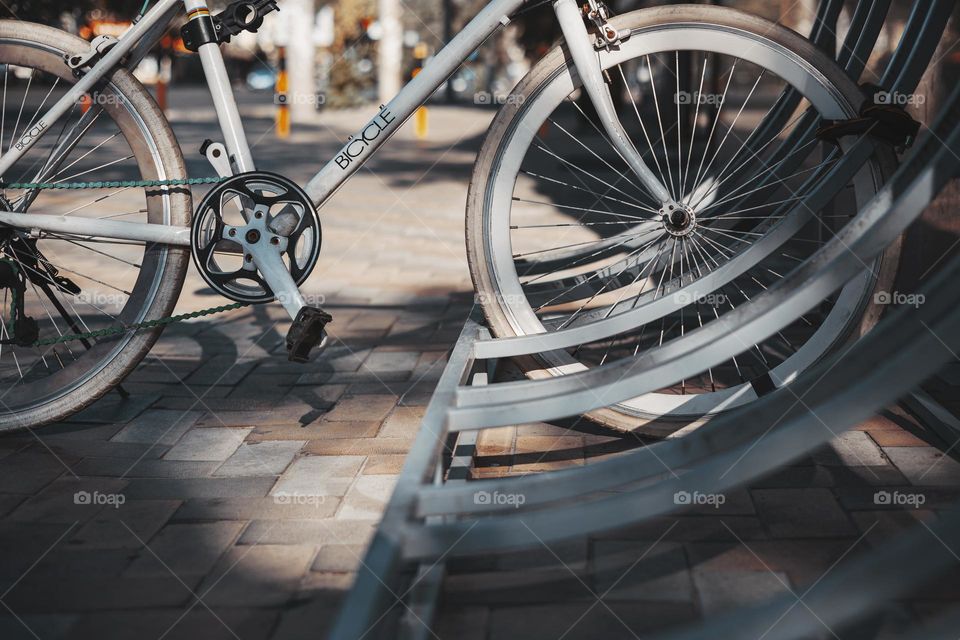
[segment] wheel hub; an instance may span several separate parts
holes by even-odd
[[[697,226],[697,219],[693,210],[685,205],[675,204],[677,205],[669,205],[660,211],[661,221],[666,232],[672,236],[677,237],[683,237],[693,233]]]

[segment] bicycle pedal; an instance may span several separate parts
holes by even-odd
[[[309,363],[311,351],[316,347],[322,352],[328,344],[328,337],[324,327],[333,320],[331,315],[316,307],[305,306],[301,308],[287,333],[286,342],[289,362]]]

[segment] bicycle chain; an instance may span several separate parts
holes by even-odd
[[[67,342],[93,338],[107,337],[154,328],[182,321],[216,314],[249,306],[248,303],[238,303],[219,306],[197,311],[119,327],[114,327],[78,334],[67,334],[59,337],[36,341],[32,346],[36,347],[51,346]]]
[[[221,177],[198,178],[165,180],[116,181],[32,183],[19,183],[5,184],[0,181],[0,189],[31,190],[46,190],[50,189],[65,190],[111,188],[145,187],[181,186],[207,184],[216,184],[226,179]]]
[[[232,304],[216,306],[201,310],[118,327],[114,327],[77,334],[67,334],[34,342],[33,347],[53,346],[68,342],[107,337],[146,330],[183,321],[243,308],[250,305],[238,302]],[[227,179],[222,177],[198,178],[163,180],[71,182],[45,183],[24,183],[0,184],[1,189],[31,190],[73,190],[86,189],[184,186],[219,183]]]

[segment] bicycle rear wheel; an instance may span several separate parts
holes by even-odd
[[[189,251],[183,248],[65,234],[39,233],[0,227],[0,258],[22,278],[23,315],[36,321],[41,341],[169,316],[176,303],[189,262]],[[47,134],[2,177],[4,184],[183,179],[187,175],[179,146],[166,120],[145,88],[127,71],[119,68],[108,75],[97,89],[57,122],[46,124]],[[89,405],[119,383],[149,351],[162,329],[46,346],[0,345],[0,431],[32,427],[64,418]],[[7,151],[76,80],[63,55],[85,51],[90,43],[58,30],[24,22],[0,21],[0,149]],[[188,226],[193,204],[186,187],[141,188],[124,187],[103,190],[3,189],[0,205],[7,211]],[[14,318],[4,317],[0,337],[8,341],[17,336]],[[0,307],[6,315],[16,288],[0,288]]]

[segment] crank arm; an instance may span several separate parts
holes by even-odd
[[[594,45],[585,26],[581,12],[576,0],[555,0],[553,6],[570,54],[582,83],[598,114],[602,125],[613,145],[649,192],[659,201],[663,210],[678,206],[667,189],[645,163],[620,122],[602,72]]]
[[[259,271],[260,275],[273,292],[276,298],[290,315],[292,319],[296,318],[302,308],[306,306],[305,302],[299,288],[282,259],[277,247],[267,242],[260,241],[255,243],[243,243],[244,251],[252,257],[255,268]]]
[[[310,361],[312,352],[315,348],[322,352],[330,342],[324,327],[332,320],[330,315],[318,308],[306,305],[297,285],[282,259],[277,247],[267,242],[260,241],[255,243],[244,243],[244,248],[253,259],[254,264],[260,275],[273,292],[276,298],[290,315],[293,321],[286,337],[286,346],[289,360],[293,362],[305,363]]]

